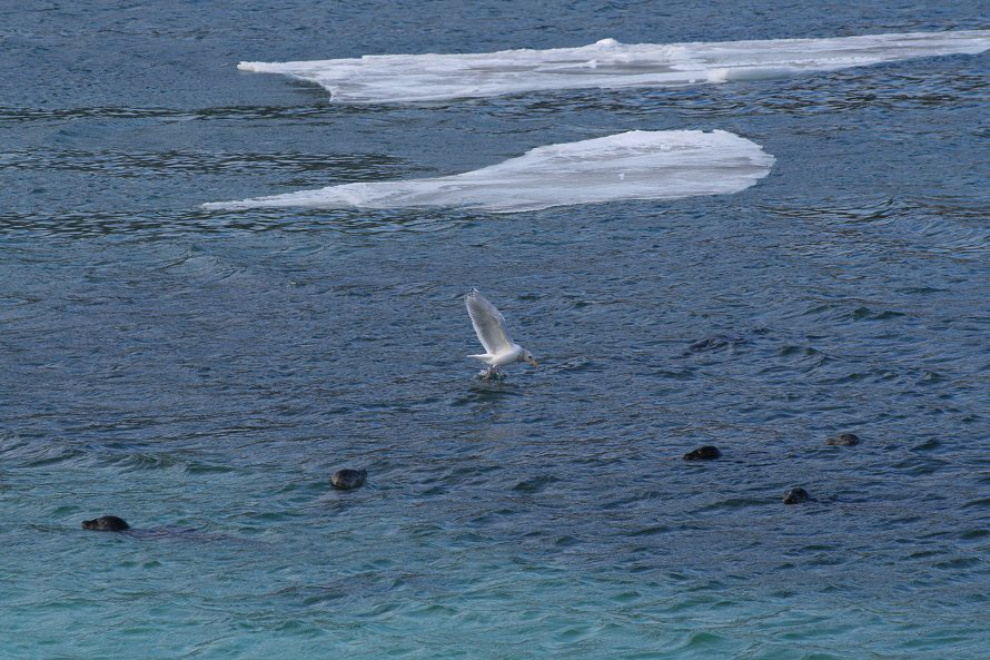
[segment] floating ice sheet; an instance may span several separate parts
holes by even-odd
[[[243,62],[237,66],[240,70],[283,74],[316,83],[330,91],[334,100],[349,103],[421,102],[474,97],[487,97],[533,91],[587,88],[671,87],[736,80],[778,77],[813,71],[825,71],[928,56],[979,53],[990,48],[990,30],[870,35],[839,38],[625,45],[608,38],[586,47],[539,50],[522,49],[480,54],[439,54],[366,56],[361,58],[279,63]]]
[[[627,199],[674,199],[694,196],[735,193],[751,186],[767,174],[775,159],[757,144],[729,132],[677,131],[633,131],[596,139],[538,147],[519,157],[485,168],[451,176],[393,181],[345,184],[314,190],[237,201],[205,204],[204,209],[227,210],[267,207],[369,208],[458,207],[501,213],[542,209],[555,206],[599,203]]]

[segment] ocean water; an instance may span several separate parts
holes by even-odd
[[[396,658],[678,660],[984,660],[990,656],[990,350],[990,53],[919,59],[796,77],[674,89],[570,90],[418,105],[334,105],[316,85],[236,70],[238,61],[296,61],[387,54],[577,47],[608,38],[630,43],[806,38],[990,27],[987,5],[978,2],[750,3],[428,3],[336,2],[20,3],[0,2],[0,640],[4,660]],[[628,201],[507,214],[451,209],[262,209],[210,212],[200,204],[351,183],[447,176],[498,164],[540,146],[597,138],[632,130],[725,130],[752,141],[777,158],[769,175],[741,193],[666,201]],[[517,341],[536,354],[540,368],[517,367],[502,384],[482,384],[468,355],[479,350],[461,299],[474,285],[501,308]],[[82,531],[80,521],[102,514],[122,515],[137,531],[125,535]],[[354,493],[332,491],[329,476],[340,467],[367,468],[368,484]],[[679,457],[702,443],[722,448],[719,461],[692,464]],[[783,490],[799,484],[816,501],[785,507]],[[864,439],[857,447],[826,447],[825,439],[846,430]]]

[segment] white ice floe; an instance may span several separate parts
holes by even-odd
[[[838,38],[625,45],[609,38],[584,47],[543,50],[522,49],[478,54],[367,55],[361,58],[278,63],[240,62],[239,70],[283,74],[318,84],[330,91],[334,100],[347,103],[425,102],[460,98],[487,97],[534,91],[588,88],[626,88],[675,87],[695,84],[779,77],[814,71],[827,71],[914,58],[954,54],[975,54],[990,49],[990,30],[869,35]]]
[[[204,204],[204,209],[229,210],[269,207],[367,208],[455,207],[501,213],[542,209],[555,206],[589,204],[628,199],[668,199],[732,193],[746,189],[768,173],[775,159],[754,142],[725,131],[680,130],[676,131],[633,131],[595,139],[537,147],[520,156],[489,167],[450,176],[392,181],[344,184],[320,189],[244,200]]]

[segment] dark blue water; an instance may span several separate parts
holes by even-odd
[[[573,91],[414,107],[349,107],[328,104],[325,91],[282,78],[238,73],[236,62],[584,45],[609,36],[628,43],[827,36],[990,27],[987,5],[976,2],[614,4],[430,2],[26,3],[0,2],[0,547],[0,655],[10,659],[271,658],[903,659],[979,660],[990,657],[990,400],[990,308],[990,55],[942,57],[790,79],[671,90]],[[496,216],[454,211],[199,211],[197,204],[350,182],[451,174],[499,162],[536,146],[640,129],[722,128],[752,139],[778,158],[771,175],[743,194],[668,202],[632,202]],[[460,298],[475,285],[501,307],[516,335],[542,361],[493,386],[476,381],[476,342]],[[84,532],[79,522],[106,512],[124,516],[140,532],[123,535]],[[368,468],[369,485],[351,494],[331,491],[329,475],[344,466]],[[720,446],[723,459],[694,465],[679,456],[702,443]],[[826,447],[825,439],[846,430],[862,436],[858,447]],[[817,501],[785,507],[782,493],[803,485]]]

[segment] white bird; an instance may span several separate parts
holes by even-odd
[[[497,308],[480,294],[476,288],[465,297],[466,306],[476,333],[487,353],[467,356],[479,360],[489,365],[481,374],[485,380],[499,376],[498,367],[524,361],[536,367],[537,363],[530,352],[516,344],[510,339],[504,318]]]

